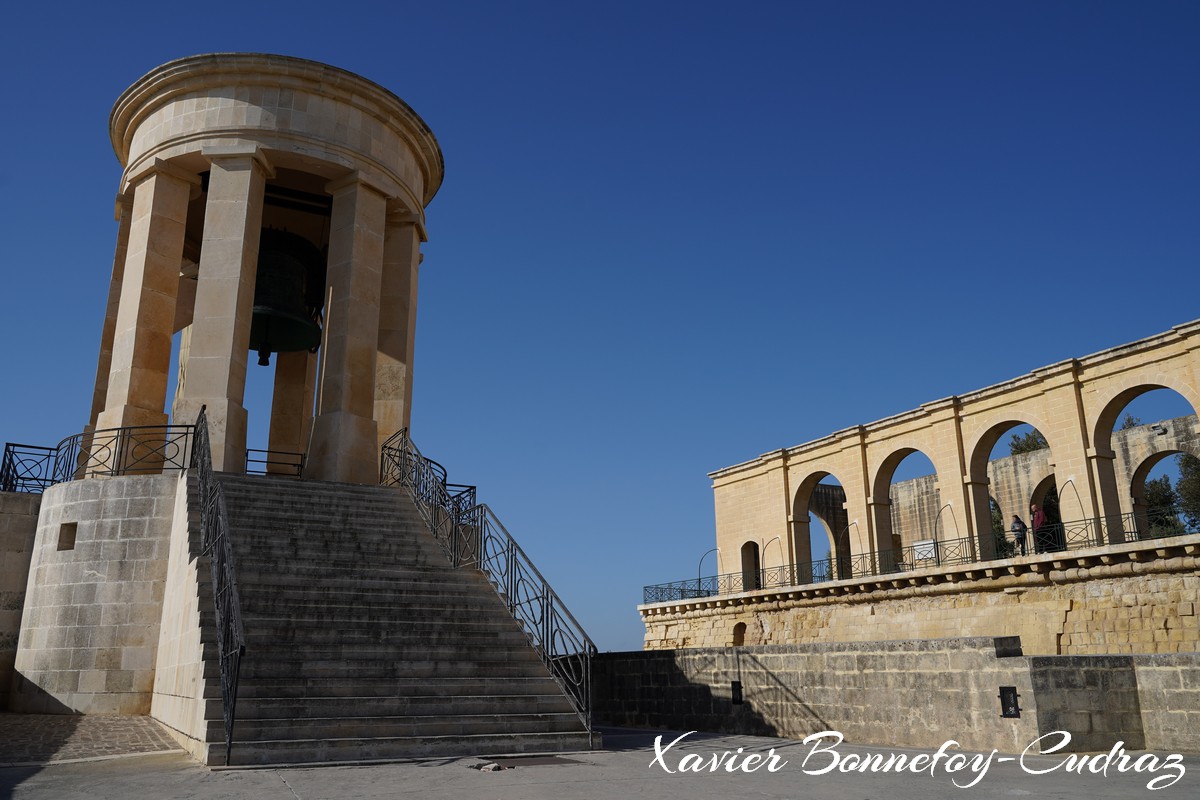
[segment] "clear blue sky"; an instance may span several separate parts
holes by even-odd
[[[460,482],[474,483],[604,649],[638,648],[640,586],[694,575],[714,536],[709,470],[1144,336],[1196,317],[1200,242],[1200,4],[1176,2],[429,3],[292,2],[227,6],[133,2],[82,7],[22,3],[6,11],[0,177],[5,268],[0,439],[52,444],[85,424],[116,230],[111,214],[120,171],[107,137],[108,110],[124,88],[159,63],[204,51],[260,51],[307,57],[356,72],[398,93],[428,122],[444,149],[447,180],[429,208],[419,316],[414,436]]]

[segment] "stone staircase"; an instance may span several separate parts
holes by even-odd
[[[240,676],[231,765],[331,762],[434,756],[562,752],[589,749],[589,734],[571,704],[481,572],[453,568],[427,529],[410,497],[399,489],[220,474],[234,550],[246,644]],[[218,703],[216,719],[209,722],[209,742],[225,741]]]

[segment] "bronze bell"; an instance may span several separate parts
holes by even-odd
[[[270,352],[315,351],[321,342],[321,318],[326,272],[326,259],[319,249],[305,238],[285,231],[264,228],[261,233],[250,338],[250,349],[259,352],[258,365],[269,365]]]

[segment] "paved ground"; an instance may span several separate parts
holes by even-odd
[[[39,765],[77,760],[180,750],[179,745],[156,723],[147,717],[59,715],[36,715],[0,713],[0,767]]]
[[[0,768],[0,798],[70,800],[204,798],[271,800],[345,800],[353,798],[481,798],[507,800],[598,798],[685,800],[726,800],[730,798],[821,798],[825,800],[935,800],[957,798],[1055,797],[1064,800],[1104,800],[1108,798],[1195,798],[1200,792],[1200,757],[1190,755],[1171,768],[1164,753],[1144,756],[1141,774],[1109,768],[1109,775],[1068,772],[1060,755],[1002,762],[996,756],[986,768],[947,774],[944,755],[937,769],[920,771],[839,772],[857,756],[909,759],[932,751],[840,745],[823,754],[800,742],[771,738],[693,734],[670,747],[678,733],[607,729],[605,750],[539,759],[497,759],[461,758],[360,766],[212,771],[179,752],[145,752],[174,745],[150,720],[71,718],[76,721],[59,748],[40,765]],[[47,752],[63,719],[9,719],[17,715],[0,715],[0,763],[15,753]],[[681,761],[706,764],[724,752],[740,758],[756,753],[764,760],[751,771],[679,772]],[[1183,775],[1170,786],[1152,793],[1146,785],[1158,777],[1164,784],[1183,770]],[[37,742],[13,741],[24,733],[34,734]],[[655,737],[661,735],[662,754],[656,758]],[[839,768],[817,775],[837,758]],[[973,789],[954,786],[973,781],[982,773]],[[112,756],[115,749],[141,752]],[[497,763],[505,769],[481,769]]]

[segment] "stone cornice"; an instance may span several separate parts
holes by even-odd
[[[1105,350],[1077,359],[1068,359],[1035,369],[1026,374],[990,386],[923,404],[917,409],[908,410],[879,420],[837,431],[820,438],[784,449],[789,456],[795,456],[835,444],[840,440],[864,430],[868,434],[933,415],[956,405],[966,413],[966,406],[1023,387],[1040,384],[1051,386],[1068,383],[1085,370],[1133,353],[1151,351],[1195,336],[1200,333],[1200,319],[1175,326],[1169,331]],[[709,473],[709,479],[724,478],[759,465],[767,455],[727,467]]]
[[[213,53],[182,58],[160,66],[140,78],[119,97],[110,115],[109,128],[113,147],[123,166],[127,165],[132,136],[142,118],[174,97],[195,92],[205,84],[224,84],[301,90],[358,108],[390,128],[409,144],[418,161],[424,180],[424,206],[432,200],[444,178],[444,161],[440,146],[428,125],[400,98],[380,85],[345,70],[310,60],[286,56],[250,53]]]
[[[728,595],[638,605],[638,611],[644,619],[657,616],[681,616],[743,606],[749,611],[806,605],[867,602],[935,594],[951,594],[969,591],[1001,591],[1007,589],[1086,580],[1105,577],[1163,572],[1192,572],[1200,565],[1200,533],[1185,536],[1000,560],[827,582],[798,587],[783,587]]]

